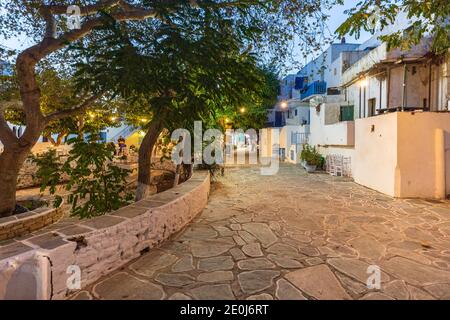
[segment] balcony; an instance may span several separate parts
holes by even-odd
[[[312,96],[325,94],[327,89],[327,83],[323,81],[317,81],[307,86],[306,89],[301,92],[301,100],[304,100]]]

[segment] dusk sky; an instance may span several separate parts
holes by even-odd
[[[341,23],[345,21],[346,17],[344,13],[345,10],[350,8],[355,5],[355,1],[351,0],[345,0],[343,6],[336,6],[329,12],[330,18],[328,22],[328,27],[331,32],[333,32],[338,28]],[[25,48],[33,44],[32,40],[25,37],[19,37],[6,40],[0,38],[1,44],[9,48],[14,49],[18,49]],[[368,39],[371,35],[366,32],[362,32],[360,38],[356,39],[350,36],[346,36],[346,42],[361,43]],[[315,56],[311,55],[308,59],[308,61],[312,59]],[[293,70],[289,70],[289,72],[296,72],[295,67]],[[296,55],[295,50],[294,51],[294,55]]]

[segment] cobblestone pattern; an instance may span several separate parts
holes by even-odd
[[[417,200],[396,200],[358,185],[347,179],[323,174],[307,174],[298,166],[283,165],[276,176],[261,176],[257,168],[227,169],[225,177],[215,184],[208,206],[187,228],[157,249],[153,250],[74,295],[74,299],[296,299],[450,299],[450,202]],[[369,276],[367,270],[370,265],[378,265],[381,271],[381,289],[369,289],[366,284]]]

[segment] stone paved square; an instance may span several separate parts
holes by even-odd
[[[98,282],[116,297],[133,292],[132,286],[139,284],[136,293],[143,292],[143,299],[150,297],[142,287],[146,282],[164,291],[160,298],[189,299],[212,297],[219,299],[344,299],[450,299],[450,202],[409,199],[396,200],[356,184],[348,179],[319,173],[308,174],[298,166],[282,164],[278,175],[262,176],[257,167],[227,168],[225,175],[213,185],[208,206],[187,228],[156,249],[124,267],[119,277],[112,274]],[[369,266],[379,266],[381,289],[368,289],[367,284]],[[89,296],[102,299],[112,298],[110,294],[103,295],[101,290],[93,291],[94,285],[86,289],[91,292]],[[144,282],[120,281],[124,272]],[[83,298],[89,295],[84,291]]]

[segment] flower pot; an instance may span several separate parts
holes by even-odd
[[[306,163],[305,168],[308,173],[312,173],[315,172],[317,166],[315,165],[311,165],[307,164]]]

